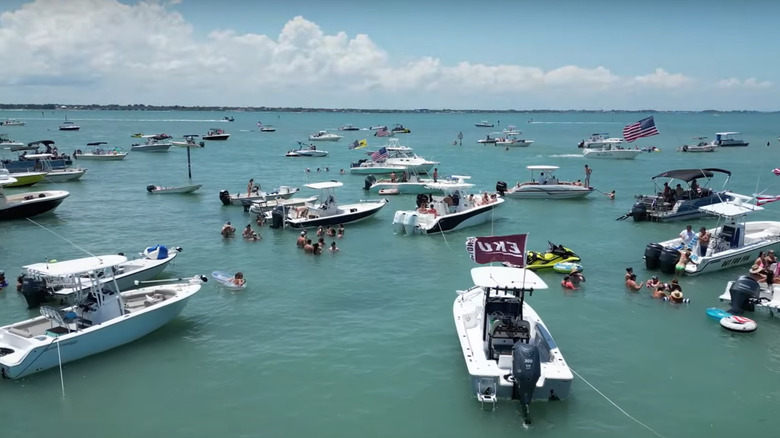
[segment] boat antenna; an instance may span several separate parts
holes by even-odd
[[[101,258],[83,248],[79,246],[62,236],[42,225],[29,218],[25,218],[30,222],[38,226],[51,233],[80,250],[88,254],[93,257],[100,259]]]

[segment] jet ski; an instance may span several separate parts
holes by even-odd
[[[579,256],[575,254],[572,250],[561,245],[556,245],[548,241],[548,248],[547,252],[527,251],[526,268],[533,270],[549,268],[553,268],[557,263],[570,262],[578,262],[581,260]]]

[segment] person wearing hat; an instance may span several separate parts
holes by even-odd
[[[669,296],[669,300],[674,303],[682,303],[683,301],[683,293],[678,290],[674,290]]]
[[[575,267],[569,275],[570,281],[574,286],[575,288],[579,287],[581,282],[585,282],[586,280],[584,276],[578,267]]]
[[[752,265],[749,271],[749,277],[759,282],[761,282],[766,280],[766,276],[764,274],[764,269],[758,263]]]
[[[658,288],[658,287],[662,285],[657,275],[653,275],[650,279],[646,281],[646,287],[654,290]]]

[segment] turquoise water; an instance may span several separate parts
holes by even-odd
[[[50,231],[26,221],[0,222],[0,266],[12,282],[22,266],[48,258],[65,259],[85,256],[53,232],[94,253],[136,252],[156,243],[185,248],[164,276],[181,277],[221,270],[245,272],[248,288],[230,293],[209,282],[190,302],[178,319],[138,342],[64,366],[65,398],[61,395],[59,371],[52,370],[17,381],[0,381],[0,406],[4,438],[89,430],[107,436],[304,436],[378,437],[467,436],[522,433],[522,421],[513,402],[500,403],[496,412],[483,412],[469,393],[468,378],[454,330],[452,308],[456,290],[469,287],[471,263],[463,247],[467,236],[529,232],[529,249],[544,250],[548,240],[568,246],[582,257],[587,281],[578,292],[562,291],[558,273],[542,273],[551,289],[537,292],[528,300],[545,321],[571,367],[622,408],[666,437],[747,434],[767,430],[778,397],[780,322],[756,313],[759,331],[745,336],[726,332],[704,314],[707,307],[716,306],[726,283],[744,271],[736,269],[680,280],[690,305],[676,306],[624,290],[624,268],[632,265],[642,281],[650,276],[641,260],[646,244],[676,236],[685,223],[655,224],[614,220],[629,210],[634,195],[652,190],[651,177],[670,168],[723,167],[734,172],[728,187],[737,192],[780,194],[779,179],[770,172],[778,165],[777,114],[656,114],[659,135],[636,143],[661,147],[662,153],[641,154],[635,161],[584,160],[575,144],[595,131],[619,136],[623,126],[644,115],[600,113],[494,114],[218,113],[186,112],[67,112],[68,119],[82,125],[79,132],[56,131],[66,112],[7,112],[0,117],[25,120],[28,126],[1,129],[16,141],[55,140],[60,150],[69,153],[91,141],[106,141],[129,151],[132,133],[204,134],[211,126],[226,129],[232,137],[192,151],[193,182],[204,185],[195,195],[151,196],[144,190],[147,184],[175,185],[187,182],[186,152],[177,148],[161,154],[131,153],[124,162],[79,162],[89,170],[82,181],[58,185],[72,194],[54,213],[34,219]],[[395,210],[412,208],[414,196],[395,197],[373,220],[347,226],[340,253],[308,257],[295,247],[296,231],[260,228],[263,241],[223,240],[218,231],[227,219],[240,229],[251,219],[238,207],[223,207],[217,198],[219,190],[243,191],[251,177],[265,189],[334,179],[345,182],[338,195],[342,203],[374,196],[362,191],[363,177],[337,172],[384,142],[369,131],[345,132],[341,142],[317,144],[331,153],[327,158],[287,158],[283,155],[312,133],[349,123],[359,126],[402,123],[413,131],[400,139],[421,155],[441,162],[439,174],[468,174],[480,190],[493,190],[497,179],[513,183],[527,178],[526,164],[559,165],[559,179],[582,179],[584,163],[593,167],[592,185],[602,192],[617,191],[614,202],[598,193],[584,201],[506,201],[489,224],[441,236],[410,237],[393,235],[391,220]],[[569,401],[532,405],[533,435],[595,437],[652,436],[576,377]],[[722,149],[710,154],[683,154],[674,150],[694,137],[732,130],[744,132],[749,148]],[[493,129],[472,126],[484,119],[501,121],[495,131],[514,123],[534,145],[506,150],[475,143]],[[23,298],[11,288],[0,291],[0,325],[38,314],[26,309]],[[779,205],[770,204],[754,220],[776,218]],[[370,148],[350,151],[347,144],[367,137]],[[278,127],[275,133],[258,133],[257,120]],[[462,130],[464,146],[450,145]],[[237,118],[233,123],[220,122],[228,114]],[[713,225],[712,219],[692,223]]]

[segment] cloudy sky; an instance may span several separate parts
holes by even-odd
[[[382,0],[370,1],[348,0],[146,0],[2,0],[0,6],[0,102],[29,103],[202,105],[358,108],[547,109],[780,110],[780,57],[774,46],[780,39],[780,1],[762,0],[737,2],[588,0],[529,1],[521,0]]]

